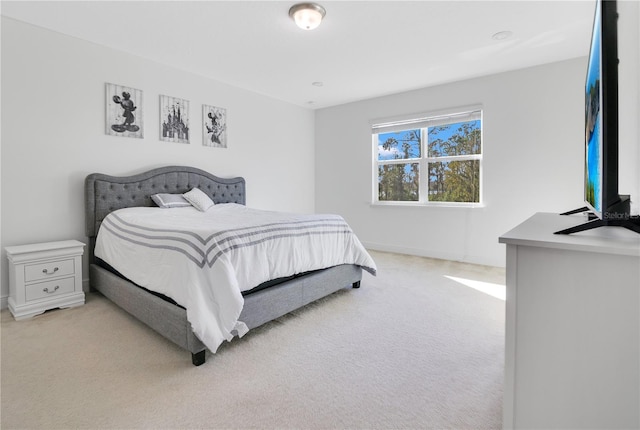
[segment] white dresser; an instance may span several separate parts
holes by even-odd
[[[75,240],[52,242],[5,247],[9,263],[10,295],[8,302],[9,309],[16,320],[24,319],[40,314],[49,309],[58,308],[65,308],[82,305],[85,301],[85,297],[82,287],[82,257],[85,244]]]
[[[507,244],[506,279],[507,287],[505,357],[504,428],[574,428],[623,429],[640,428],[640,234],[618,227],[605,227],[569,235],[554,235],[556,231],[584,223],[585,217],[538,213],[501,237],[499,242]]]

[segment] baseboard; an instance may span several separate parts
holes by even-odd
[[[362,242],[363,246],[368,249],[376,251],[395,253],[445,260],[481,265],[496,267],[505,267],[505,261],[498,262],[493,259],[480,256],[473,256],[435,251],[399,246],[369,242]]]
[[[462,256],[450,253],[434,252],[430,252],[423,249],[419,249],[407,247],[367,242],[362,242],[363,246],[367,249],[378,251],[402,254],[445,260],[462,261]]]

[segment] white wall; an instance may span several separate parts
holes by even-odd
[[[83,182],[86,175],[95,172],[117,175],[137,173],[150,168],[174,164],[195,166],[224,177],[243,176],[247,179],[247,204],[254,207],[312,213],[314,207],[313,112],[308,110],[107,48],[2,17],[2,215],[2,286],[0,293],[4,303],[9,292],[5,246],[36,242],[70,239],[85,241],[83,205]],[[106,81],[144,90],[145,139],[113,137],[105,134],[105,85]],[[159,141],[159,94],[184,98],[191,102],[191,145]],[[202,104],[226,107],[228,115],[228,150],[201,146]]]
[[[505,265],[504,246],[497,243],[498,237],[536,212],[561,212],[583,206],[584,81],[587,57],[388,96],[316,111],[316,211],[341,213],[349,221],[364,244],[370,248],[498,266]],[[464,209],[459,208],[371,206],[372,182],[372,149],[370,120],[433,111],[482,103],[484,110],[484,208]],[[619,22],[619,67],[620,154],[619,191],[632,196],[632,214],[640,212],[640,38],[640,3],[633,1],[618,2]]]
[[[640,2],[634,1],[619,1],[617,4],[619,16],[618,27],[619,71],[619,168],[621,172],[619,180],[619,194],[630,194],[632,201],[632,213],[638,214],[640,210],[640,29]]]
[[[173,68],[2,17],[2,139],[0,172],[2,192],[0,241],[2,266],[0,297],[6,305],[8,282],[5,246],[40,241],[71,239],[84,240],[83,179],[89,173],[128,174],[167,164],[193,165],[223,176],[243,175],[248,181],[248,204],[255,207],[310,212],[332,212],[344,215],[365,244],[373,248],[500,266],[504,265],[504,250],[496,238],[537,211],[559,212],[582,205],[582,151],[584,58],[389,96],[317,111],[313,112]],[[483,104],[485,114],[484,209],[371,207],[371,145],[369,120],[478,103]],[[640,196],[640,72],[640,3],[620,1],[620,191],[632,194],[634,214],[638,212]],[[145,140],[117,138],[104,135],[105,81],[143,89],[145,97]],[[187,98],[192,104],[192,144],[186,145],[158,141],[158,94]],[[227,107],[229,116],[229,148],[225,150],[201,147],[201,107],[203,103]]]
[[[363,243],[371,248],[499,266],[504,265],[504,250],[497,238],[535,212],[543,211],[556,212],[576,208],[581,204],[582,174],[583,83],[586,58],[574,60],[475,79],[320,110],[316,112],[316,210],[322,212],[337,212],[343,214],[352,225]],[[370,119],[433,111],[475,104],[483,105],[483,164],[484,208],[371,206],[372,150]],[[344,183],[350,184],[350,192],[344,191]]]

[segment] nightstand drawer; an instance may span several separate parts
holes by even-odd
[[[42,263],[27,265],[25,265],[25,282],[29,282],[48,279],[54,277],[71,275],[75,273],[74,260],[72,259],[62,260]]]
[[[72,293],[75,291],[75,282],[74,277],[66,278],[31,284],[26,286],[25,291],[25,297],[26,301],[29,301],[52,297],[65,294]]]

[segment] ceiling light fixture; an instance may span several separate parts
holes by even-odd
[[[299,27],[305,30],[311,30],[317,28],[326,14],[326,10],[321,6],[315,3],[300,3],[293,6],[289,9],[289,15]]]

